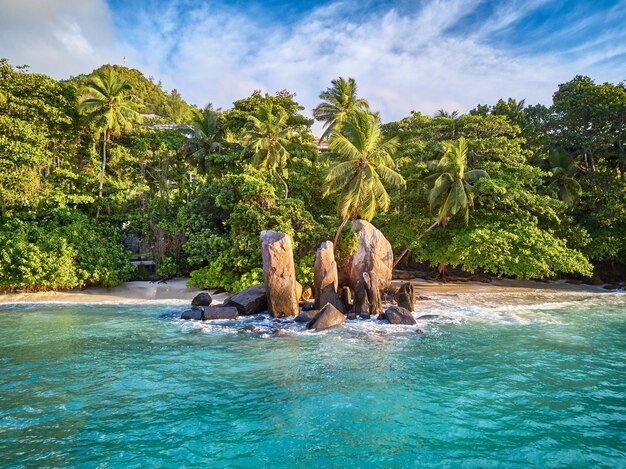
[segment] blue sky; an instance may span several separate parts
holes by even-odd
[[[249,0],[228,1],[166,0],[0,0],[0,57],[8,57],[14,64],[28,63],[33,70],[62,78],[90,71],[103,63],[125,63],[161,80],[166,89],[177,88],[186,99],[201,106],[211,102],[217,107],[229,107],[233,100],[249,95],[255,88],[271,92],[288,88],[308,110],[316,105],[319,93],[338,75],[356,78],[361,93],[386,120],[400,119],[414,109],[429,114],[439,109],[467,111],[479,103],[493,103],[501,97],[526,98],[527,103],[548,103],[557,86],[578,74],[586,74],[598,81],[620,82],[626,79],[626,0],[502,0],[498,1],[444,0],[295,1],[289,2]]]

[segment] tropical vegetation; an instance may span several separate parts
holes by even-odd
[[[626,89],[623,83],[599,83],[580,75],[556,88],[551,105],[530,105],[510,98],[478,106],[467,113],[438,111],[433,118],[416,111],[396,122],[382,122],[350,78],[337,78],[322,94],[311,120],[289,90],[265,95],[258,90],[224,110],[189,105],[175,89],[169,92],[137,70],[107,65],[87,74],[59,81],[0,60],[0,291],[28,291],[118,284],[128,279],[190,276],[192,285],[236,290],[262,280],[259,233],[263,229],[283,230],[293,237],[299,281],[311,283],[314,251],[323,240],[335,239],[340,258],[351,250],[349,222],[360,217],[372,221],[389,239],[402,268],[420,269],[427,275],[442,276],[454,269],[460,275],[477,274],[532,279],[564,277],[589,281],[623,280],[626,261]],[[311,130],[315,118],[322,124],[327,147],[316,140]],[[155,260],[156,273],[133,265],[130,258]]]

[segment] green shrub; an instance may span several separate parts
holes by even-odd
[[[134,269],[128,253],[121,244],[121,235],[118,229],[108,226],[77,212],[66,210],[59,210],[48,217],[32,221],[10,220],[3,223],[0,227],[0,290],[10,291],[15,290],[50,290],[97,285],[111,287],[130,279]]]

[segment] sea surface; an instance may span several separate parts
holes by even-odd
[[[523,293],[441,294],[418,304],[415,315],[434,314],[440,317],[419,321],[418,326],[391,326],[373,321],[357,321],[324,333],[307,332],[301,324],[251,317],[241,321],[218,321],[210,324],[176,319],[184,308],[181,303],[111,304],[0,304],[0,467],[231,467],[235,468],[364,467],[521,467],[626,467],[626,293],[570,293],[537,290]],[[257,332],[237,332],[246,325],[258,327]]]

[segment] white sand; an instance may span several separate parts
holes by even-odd
[[[74,303],[98,303],[102,302],[139,303],[152,301],[184,303],[189,303],[193,297],[203,290],[195,288],[188,288],[186,284],[188,279],[182,278],[160,283],[145,281],[138,281],[128,282],[111,289],[98,288],[55,292],[0,294],[0,303],[42,303],[51,302]],[[470,282],[446,283],[428,281],[421,279],[413,279],[418,295],[427,295],[443,296],[468,293],[515,293],[520,294],[537,292],[537,290],[568,292],[591,292],[607,291],[597,287],[586,285],[572,285],[561,281],[551,282],[538,282],[518,280],[495,280],[491,283]],[[222,303],[229,294],[223,293],[217,294],[209,290],[216,305]],[[403,281],[395,279],[394,284],[399,285]]]
[[[51,302],[74,303],[97,303],[104,302],[137,303],[152,301],[159,301],[163,302],[172,301],[184,303],[188,303],[200,292],[205,290],[187,287],[188,278],[180,278],[161,283],[146,281],[132,281],[110,289],[96,288],[81,290],[73,290],[54,292],[24,293],[0,294],[0,303],[42,303]],[[215,303],[221,303],[228,295],[224,293],[216,294],[210,291]]]

